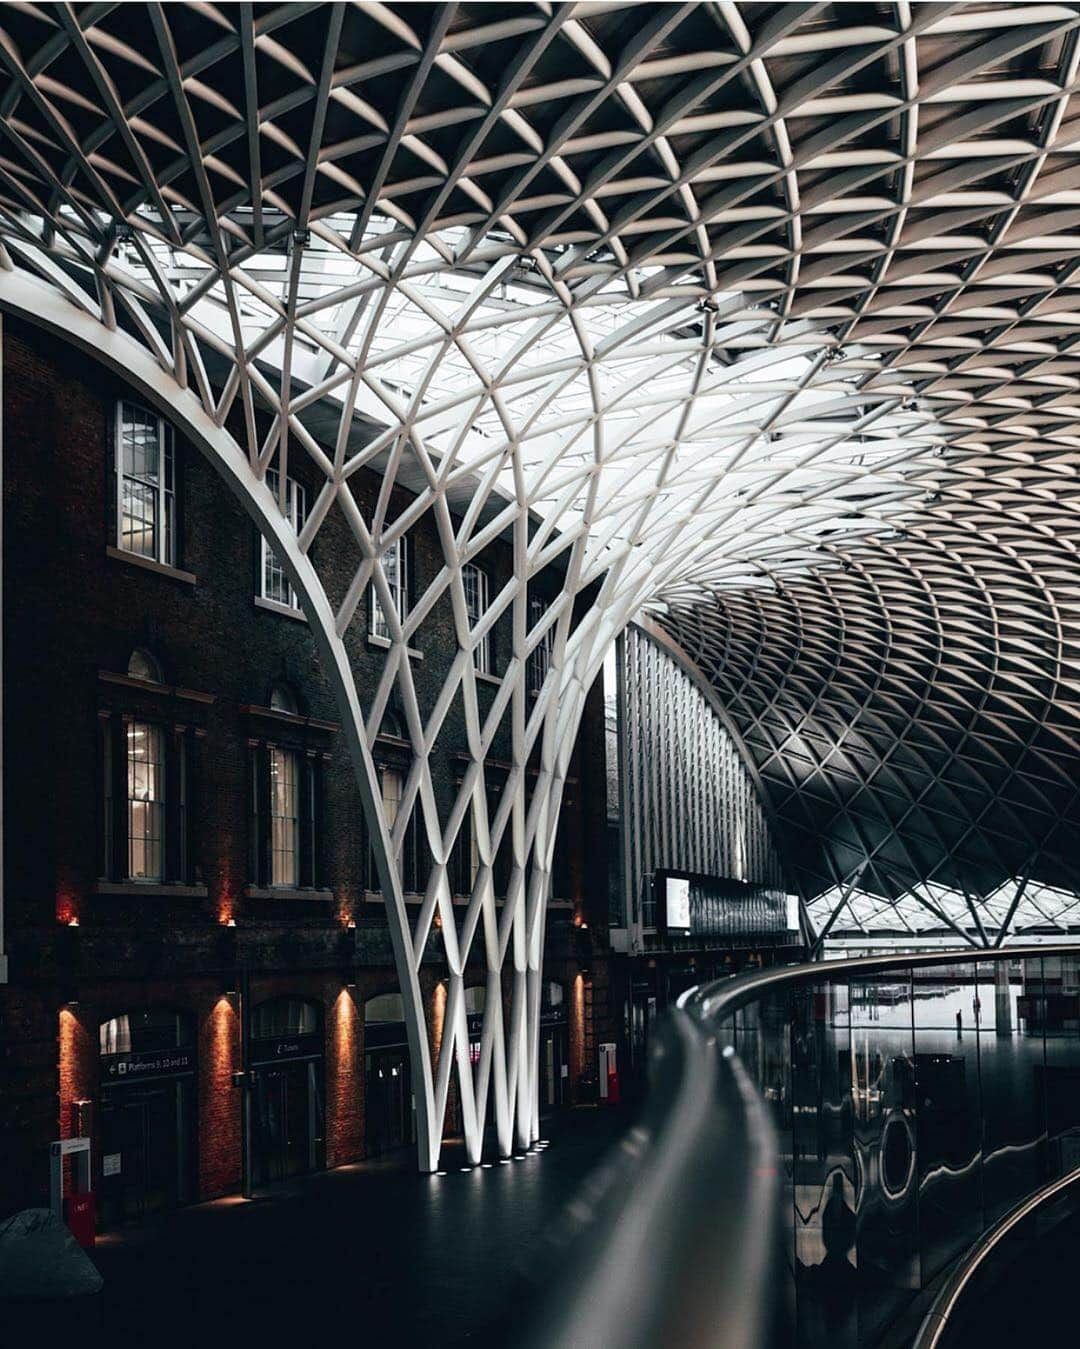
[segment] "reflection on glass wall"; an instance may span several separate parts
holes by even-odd
[[[721,1040],[732,1043],[774,1116],[781,1155],[785,1239],[799,1345],[857,1349],[878,1344],[919,1293],[1008,1209],[1053,1177],[1080,1166],[1080,956],[1050,953],[1045,956],[961,961],[924,967],[902,964],[875,972],[799,983],[739,1011],[720,1028]]]

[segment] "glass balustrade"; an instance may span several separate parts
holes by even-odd
[[[800,1346],[857,1349],[878,1344],[923,1291],[1008,1210],[1045,1183],[1080,1166],[1080,953],[1050,951],[925,963],[922,959],[821,964],[813,974],[784,971],[746,1001],[724,997],[721,985],[689,1000],[687,1010],[736,1052],[773,1116],[780,1174],[781,1234],[792,1324],[779,1338]],[[782,1297],[783,1289],[760,1289],[762,1297]],[[729,1216],[738,1223],[757,1220],[748,1214]]]

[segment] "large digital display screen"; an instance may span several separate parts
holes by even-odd
[[[688,877],[668,876],[664,878],[665,926],[668,933],[682,932],[689,934],[691,930],[690,881]]]
[[[778,887],[726,877],[658,869],[653,876],[653,907],[645,926],[677,938],[702,937],[722,940],[786,938],[798,931],[798,900]]]

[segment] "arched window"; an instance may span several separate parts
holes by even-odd
[[[377,766],[383,810],[388,829],[392,832],[398,820],[403,801],[410,768],[410,760],[403,752],[400,744],[395,743],[387,747],[386,742],[408,742],[407,731],[397,713],[389,705],[384,711],[377,739],[384,743]],[[398,858],[398,873],[405,891],[412,894],[423,888],[420,866],[418,811],[414,804],[405,829]],[[375,892],[381,887],[373,847],[368,847],[367,886]]]
[[[370,1023],[395,1023],[404,1022],[404,1008],[402,995],[398,993],[388,993],[373,997],[366,1002],[364,1010],[365,1022]]]
[[[102,1055],[163,1051],[190,1045],[194,1039],[190,1017],[173,1011],[158,1009],[143,1009],[122,1014],[102,1022],[99,1028],[99,1048]]]
[[[158,884],[190,884],[197,864],[190,846],[189,817],[192,729],[175,721],[181,710],[170,706],[162,663],[152,651],[140,645],[130,652],[125,674],[140,690],[130,705],[102,712],[98,720],[99,763],[102,798],[99,816],[102,842],[100,879]]]
[[[297,701],[291,689],[286,684],[275,684],[271,690],[270,697],[270,706],[272,710],[293,715],[298,715],[298,706]]]
[[[137,881],[162,881],[164,873],[165,813],[166,809],[165,742],[163,727],[153,722],[132,720],[126,726],[128,878]]]
[[[465,989],[464,998],[468,1029],[470,1062],[475,1065],[480,1061],[482,1041],[483,1015],[486,1003],[486,988],[482,985],[476,985]]]
[[[313,1034],[319,1030],[320,1010],[318,1004],[312,1001],[293,997],[284,996],[268,1000],[253,1008],[251,1018],[251,1035],[253,1039],[266,1039]]]
[[[161,667],[156,658],[147,649],[139,647],[133,650],[130,657],[127,670],[127,677],[160,684],[164,682]]]
[[[401,740],[407,739],[401,720],[395,711],[388,706],[384,712],[379,732],[379,736]]]

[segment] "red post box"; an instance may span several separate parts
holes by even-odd
[[[96,1235],[96,1206],[95,1197],[92,1191],[69,1196],[65,1202],[65,1222],[78,1244],[85,1249],[94,1248]]]
[[[620,1089],[618,1076],[615,1068],[608,1071],[607,1080],[607,1101],[608,1105],[618,1105],[620,1102]]]

